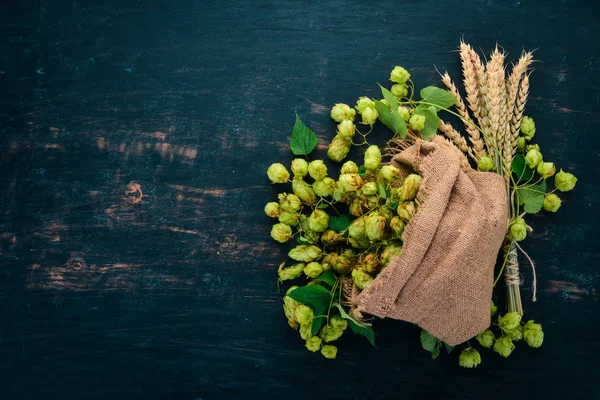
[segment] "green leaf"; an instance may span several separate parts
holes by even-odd
[[[396,98],[390,91],[379,84],[378,84],[381,90],[383,96],[388,102],[389,103],[392,110],[397,110],[399,104],[397,99]]]
[[[529,167],[526,163],[524,157],[520,155],[516,155],[513,160],[511,166],[512,170],[516,175],[518,181],[527,181],[533,178],[534,174],[534,170]]]
[[[333,287],[337,279],[333,271],[329,270],[324,272],[316,278],[312,279],[315,281],[323,282]]]
[[[367,168],[363,165],[361,165],[358,169],[357,174],[362,178],[366,175],[367,171]]]
[[[382,102],[375,100],[375,107],[378,113],[378,119],[389,129],[395,134],[397,134],[403,139],[406,137],[407,131],[406,123],[405,122],[397,111],[397,106],[396,109],[390,109],[390,108]]]
[[[311,328],[311,334],[315,335],[326,321],[326,317],[333,294],[329,290],[317,285],[309,285],[307,286],[298,287],[286,295],[291,298],[310,307],[313,311],[315,317],[313,320],[313,324]]]
[[[336,216],[330,217],[328,227],[333,230],[337,232],[341,232],[347,228],[350,225],[351,221],[350,217],[344,214],[337,217]]]
[[[378,187],[378,192],[380,197],[384,199],[388,198],[387,197],[387,194],[385,185],[381,184],[379,184]]]
[[[442,342],[438,339],[426,331],[422,329],[420,337],[422,346],[425,350],[429,351],[432,355],[432,359],[436,359],[439,355]]]
[[[296,114],[296,121],[294,125],[291,137],[290,144],[290,148],[294,155],[304,155],[308,154],[313,151],[317,144],[318,140],[314,132],[305,125]]]
[[[333,199],[338,202],[340,201],[342,197],[342,193],[340,191],[336,190],[335,190],[333,194]]]
[[[324,209],[328,207],[330,205],[326,203],[323,203],[321,204],[316,208],[320,209]]]
[[[444,108],[448,108],[456,104],[456,100],[454,96],[448,91],[434,86],[430,86],[422,89],[420,93],[422,100],[426,102],[435,105],[439,109]]]
[[[534,184],[521,185],[516,188],[517,196],[518,203],[523,206],[525,212],[533,214],[539,212],[542,208],[544,199],[546,192],[546,181],[542,180],[540,183]]]
[[[375,341],[375,334],[373,329],[369,326],[361,324],[348,314],[347,314],[343,308],[340,304],[334,304],[339,310],[342,317],[348,321],[350,327],[353,332],[364,336],[368,339],[369,343],[376,348]]]
[[[455,347],[456,346],[451,346],[444,342],[444,345],[446,349],[448,354],[450,354],[452,352]]]
[[[397,207],[398,207],[399,201],[391,201],[389,205],[388,203],[388,206],[391,210],[396,211]],[[388,199],[389,202],[392,199]]]
[[[414,111],[417,115],[425,116],[425,124],[424,128],[420,133],[424,140],[428,140],[435,135],[439,126],[440,120],[436,112],[431,110],[432,107],[428,107],[421,105],[416,107]]]
[[[299,236],[297,240],[298,243],[302,245],[303,245],[314,244],[308,240],[304,237],[303,236]]]

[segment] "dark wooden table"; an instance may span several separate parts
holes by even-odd
[[[388,1],[375,4],[363,1],[117,1],[38,1],[2,2],[0,15],[0,399],[97,399],[362,398],[511,399],[597,397],[599,339],[599,168],[600,15],[595,1]],[[434,67],[458,77],[460,63],[455,50],[461,37],[489,53],[497,40],[515,58],[523,47],[538,50],[527,113],[537,119],[537,138],[547,158],[572,171],[580,178],[575,192],[566,196],[561,212],[529,219],[535,231],[523,245],[538,264],[539,301],[531,304],[531,272],[523,268],[526,315],[545,324],[546,341],[540,351],[521,346],[507,361],[486,352],[478,370],[460,370],[454,356],[432,361],[420,347],[417,329],[397,321],[377,322],[379,349],[372,349],[363,338],[343,338],[335,362],[307,352],[295,333],[286,326],[274,274],[286,251],[269,240],[270,222],[261,208],[276,196],[264,173],[271,162],[292,160],[287,143],[296,112],[316,131],[324,147],[335,128],[327,113],[334,102],[353,103],[359,95],[376,95],[376,82],[385,82],[393,65],[407,66],[419,86],[440,83]]]

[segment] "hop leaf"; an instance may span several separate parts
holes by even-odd
[[[290,144],[290,149],[294,155],[304,155],[308,154],[313,151],[317,144],[318,140],[314,132],[310,129],[302,122],[296,114],[296,121],[294,125],[291,137]]]

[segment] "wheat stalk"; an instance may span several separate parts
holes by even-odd
[[[489,129],[488,134],[496,147],[499,156],[501,157],[504,140],[504,133],[505,121],[507,117],[505,76],[504,63],[505,56],[496,46],[486,67],[487,85],[487,90],[485,98],[486,110],[488,115]]]
[[[522,77],[524,76],[529,66],[533,60],[532,52],[527,52],[522,55],[517,63],[513,68],[512,72],[508,79],[506,84],[507,90],[507,116],[505,126],[504,157],[506,162],[510,163],[516,151],[520,125],[520,115],[516,124],[512,122],[513,117],[517,103],[517,100],[522,101],[521,108],[523,107],[526,99],[526,93],[524,99],[518,99],[519,90]]]
[[[476,161],[481,157],[486,155],[485,146],[479,131],[475,126],[469,115],[468,111],[460,94],[447,72],[442,75],[442,81],[456,100],[456,108],[462,118],[472,146],[472,152],[469,152],[475,156]],[[467,142],[461,137],[466,145]],[[450,126],[450,128],[455,129]]]

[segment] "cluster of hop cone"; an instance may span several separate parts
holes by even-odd
[[[268,202],[264,213],[278,221],[272,226],[271,237],[282,244],[294,239],[299,243],[287,253],[292,262],[282,263],[278,270],[279,282],[304,278],[304,284],[332,300],[324,312],[292,295],[301,285],[290,286],[284,297],[284,310],[290,326],[298,331],[308,350],[321,353],[328,358],[336,358],[338,348],[333,344],[349,326],[356,332],[362,325],[344,311],[343,279],[351,279],[355,287],[362,290],[369,286],[382,270],[402,251],[404,228],[417,212],[416,197],[422,178],[416,172],[405,176],[393,165],[382,163],[382,150],[366,141],[370,131],[362,134],[354,122],[357,112],[361,117],[361,124],[370,128],[380,119],[374,100],[367,97],[360,97],[355,107],[337,103],[331,110],[331,118],[338,123],[336,135],[329,146],[327,155],[333,162],[343,162],[353,145],[367,145],[362,166],[346,160],[340,168],[337,180],[328,174],[328,168],[323,160],[294,159],[291,164],[291,175],[286,166],[276,162],[268,168],[267,174],[272,183],[291,184],[291,193],[279,193],[277,202]],[[531,185],[554,176],[554,190],[544,193],[540,208],[556,213],[562,201],[554,192],[572,190],[577,180],[572,174],[561,171],[557,173],[553,163],[545,161],[538,146],[530,143],[535,133],[535,122],[523,114],[529,91],[529,67],[533,61],[532,52],[524,52],[508,75],[505,65],[505,54],[497,47],[485,64],[469,44],[461,43],[460,48],[466,104],[448,73],[442,74],[442,81],[454,99],[455,112],[441,108],[459,117],[464,124],[466,135],[462,135],[449,123],[440,120],[436,130],[461,152],[461,163],[466,168],[476,165],[478,170],[496,172],[505,178],[510,210],[506,227],[505,262],[502,266],[507,278],[507,314],[497,315],[496,306],[491,302],[492,325],[474,338],[482,348],[491,348],[503,357],[508,357],[515,348],[514,341],[524,340],[531,347],[540,347],[544,336],[541,325],[531,320],[525,323],[521,317],[523,313],[519,289],[516,243],[526,238],[528,230],[518,197],[518,190],[524,185],[519,176],[515,181],[513,161],[521,156],[528,172],[538,174],[524,183]],[[389,79],[394,83],[389,92],[400,102],[397,111],[406,125],[407,132],[404,141],[414,141],[425,128],[426,117],[415,111],[418,101],[411,101],[415,90],[407,70],[396,66]],[[469,345],[460,352],[459,362],[462,367],[475,367],[482,361],[479,352]],[[387,151],[402,141],[395,137],[388,144]],[[391,106],[387,99],[380,99],[380,103]],[[363,137],[357,144],[356,137]]]

